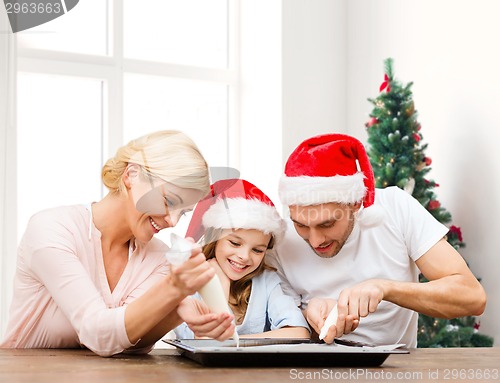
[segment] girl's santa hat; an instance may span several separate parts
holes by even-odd
[[[286,225],[268,196],[248,181],[240,179],[228,179],[218,181],[211,185],[211,192],[197,204],[186,233],[186,237],[191,237],[198,242],[207,228],[228,229],[255,229],[274,236],[276,243],[283,237]]]
[[[285,175],[280,178],[279,193],[282,203],[289,206],[294,205],[305,206],[332,203],[350,204],[362,202],[362,208],[358,215],[358,220],[366,226],[370,226],[377,223],[383,219],[383,209],[378,206],[373,206],[375,199],[375,185],[373,171],[364,147],[361,142],[351,136],[340,134],[326,134],[313,137],[304,141],[292,152],[285,166]]]

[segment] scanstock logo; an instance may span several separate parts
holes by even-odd
[[[13,33],[29,29],[48,22],[61,16],[68,12],[78,4],[79,0],[3,0],[11,27]]]

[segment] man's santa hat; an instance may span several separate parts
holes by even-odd
[[[207,228],[226,229],[256,229],[273,236],[277,242],[283,237],[286,225],[268,196],[258,188],[246,180],[238,179],[228,179],[218,181],[211,185],[210,193],[197,204],[186,233],[186,237],[191,237],[198,242]]]
[[[282,203],[289,206],[294,205],[305,206],[332,203],[350,204],[362,202],[362,209],[358,215],[358,219],[366,225],[377,224],[383,217],[383,210],[377,206],[373,206],[375,199],[375,185],[373,171],[364,147],[361,142],[351,136],[340,134],[325,134],[310,138],[304,141],[292,152],[285,166],[285,175],[280,178],[279,193]]]

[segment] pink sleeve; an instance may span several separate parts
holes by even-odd
[[[80,342],[94,352],[102,356],[109,356],[119,353],[133,345],[129,340],[126,332],[124,319],[126,306],[115,308],[108,308],[77,256],[73,253],[63,248],[45,247],[33,251],[31,255],[31,269],[47,289],[58,306],[69,320],[79,337]]]

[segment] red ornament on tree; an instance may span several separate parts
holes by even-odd
[[[375,117],[371,117],[369,121],[366,123],[365,124],[366,128],[370,128],[371,127],[374,125],[375,125],[379,122]]]
[[[425,162],[426,166],[430,166],[432,163],[432,159],[429,157],[424,157],[423,161]]]
[[[428,209],[430,210],[434,210],[439,208],[440,206],[440,202],[436,200],[431,200],[428,205]]]
[[[428,180],[424,178],[423,180],[426,185],[429,185],[431,181]],[[439,187],[440,185],[438,183],[434,183],[434,187]]]
[[[382,92],[385,88],[386,90],[386,92],[389,93],[391,89],[390,86],[389,78],[386,73],[385,75],[384,73],[384,81],[381,85],[380,88],[380,92]]]
[[[419,142],[421,140],[421,136],[419,134],[415,133],[413,133],[413,137],[416,142]]]
[[[456,234],[460,242],[463,242],[463,239],[460,227],[459,227],[452,225],[449,229],[450,232]]]
[[[480,321],[479,321],[475,323],[473,327],[474,331],[474,332],[478,332],[480,327]]]

